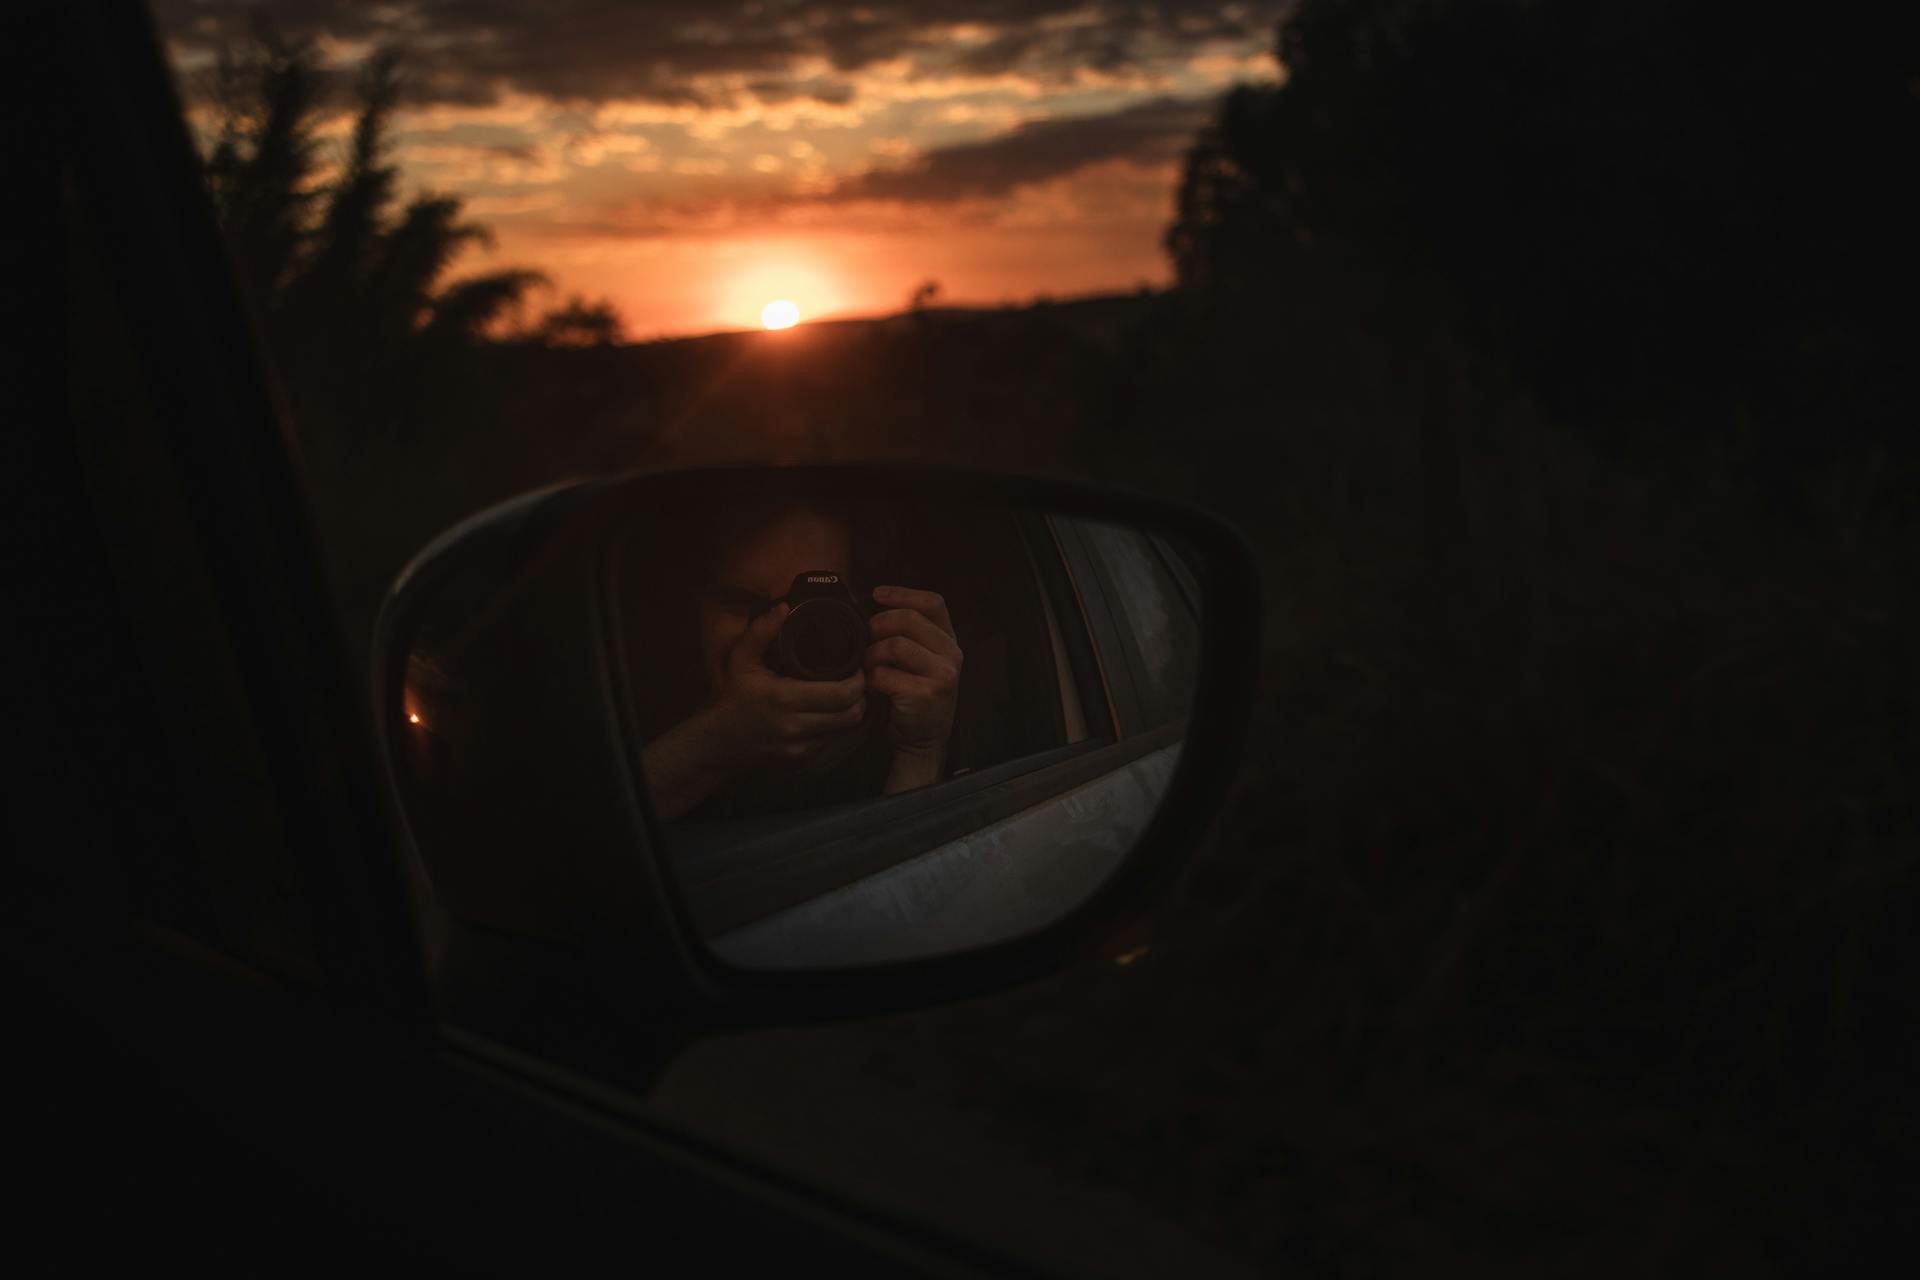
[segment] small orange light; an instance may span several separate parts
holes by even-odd
[[[1129,965],[1144,956],[1150,948],[1146,946],[1140,946],[1122,953],[1113,957],[1113,963],[1122,967]]]
[[[419,725],[421,723],[421,719],[418,713],[409,713],[408,718],[409,722],[415,725]]]

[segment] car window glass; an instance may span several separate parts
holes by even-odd
[[[1913,229],[1917,225],[1915,4],[1803,5],[1791,23],[1731,5],[1282,0],[1206,4],[512,0],[153,0],[236,268],[278,365],[348,634],[360,640],[400,566],[453,521],[551,480],[706,463],[914,459],[1082,476],[1202,505],[1243,526],[1270,593],[1260,684],[1227,691],[1251,716],[1243,778],[1178,892],[1101,954],[1029,989],[895,1017],[720,1037],[697,1045],[652,1095],[681,1124],[794,1176],[1009,1244],[1059,1275],[1690,1274],[1819,1271],[1905,1229],[1895,1161],[1909,1159],[1915,743]],[[1180,625],[1133,653],[1100,637],[1126,609],[1159,618],[1150,560],[1074,531],[1065,594],[1047,593],[1088,731],[1060,736],[1104,748],[1163,730]],[[236,876],[228,902],[243,917],[263,883]]]
[[[1137,531],[1098,522],[1082,522],[1082,528],[1102,570],[1113,587],[1111,599],[1130,624],[1121,634],[1130,642],[1125,659],[1134,664],[1136,683],[1146,703],[1150,720],[1157,724],[1185,716],[1192,697],[1200,643],[1199,625],[1188,599],[1150,537]]]
[[[681,14],[595,5],[263,4],[159,0],[152,4],[237,274],[277,369],[345,633],[365,664],[381,600],[418,551],[454,523],[539,487],[568,479],[714,463],[900,459],[1092,474],[1114,431],[1116,371],[1135,368],[1129,337],[1165,302],[1168,169],[1234,68],[1269,61],[1266,9],[1219,23],[1153,14],[1148,74],[1121,73],[1084,5],[958,22],[900,7],[781,15],[754,3]],[[1111,787],[1159,776],[1178,747],[1122,733],[1085,612],[1052,535],[1008,518],[920,530],[915,556],[944,578],[972,680],[1002,692],[1008,715],[955,719],[949,786],[1061,766],[1060,753],[1128,747]],[[1210,1252],[1141,1196],[1115,1203],[1004,1143],[968,1140],[958,1111],[939,1104],[913,1125],[968,1156],[966,1169],[920,1151],[882,1179],[881,1199],[1061,1260],[1100,1254],[1095,1270],[1174,1269]],[[429,626],[406,673],[413,714],[403,761],[426,841],[492,851],[566,819],[559,797],[536,814],[463,752],[485,715],[537,721],[544,708],[512,702],[490,676],[523,638],[485,627],[469,641]],[[484,855],[447,883],[508,915],[557,912],[537,877],[500,877]],[[902,1126],[873,1094],[845,1109],[849,1151],[897,1152]],[[817,1143],[801,1143],[800,1173],[856,1184],[873,1180]],[[966,542],[1002,548],[1028,571],[988,576],[967,573]],[[836,1075],[796,1063],[788,1084],[836,1089]],[[820,1095],[792,1100],[804,1112],[843,1110]],[[622,609],[660,599],[635,585]],[[671,554],[648,564],[671,577]]]
[[[1057,606],[1049,592],[1043,585],[1040,596],[1046,619],[1049,641],[1053,651],[1055,671],[1057,675],[1065,740],[1069,743],[1084,741],[1089,735],[1088,719],[1080,690],[1081,675],[1068,651],[1066,638],[1069,627],[1078,633],[1084,624],[1076,611],[1069,611],[1069,602],[1063,598]],[[1053,548],[1049,546],[1042,549],[1045,554],[1053,555]],[[1061,622],[1061,613],[1066,613],[1066,627]]]

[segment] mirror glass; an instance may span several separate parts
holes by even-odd
[[[1158,809],[1177,763],[1201,654],[1201,562],[1185,546],[1153,530],[1102,523],[1042,510],[890,498],[813,500],[803,494],[716,503],[709,492],[699,502],[661,502],[626,526],[614,544],[612,611],[647,791],[669,869],[703,942],[722,960],[744,968],[789,970],[869,965],[961,951],[1013,939],[1050,924],[1086,900],[1124,860]]]

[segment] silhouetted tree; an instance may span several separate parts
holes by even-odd
[[[383,299],[376,293],[373,269],[385,228],[382,224],[394,199],[397,172],[388,161],[387,128],[400,94],[397,52],[385,49],[367,60],[358,81],[360,108],[340,175],[326,189],[323,209],[289,305],[310,312],[314,321],[333,328],[354,312],[378,308]]]
[[[423,193],[396,210],[398,174],[389,157],[391,119],[403,93],[398,51],[380,50],[363,65],[358,78],[356,122],[336,173],[325,176],[313,134],[322,103],[313,49],[263,34],[252,47],[220,58],[211,88],[217,119],[208,165],[209,184],[245,290],[262,316],[277,356],[308,421],[319,415],[335,419],[348,447],[374,430],[405,430],[418,419],[422,379],[438,354],[482,339],[545,278],[534,270],[504,269],[444,283],[444,278],[462,249],[492,242],[486,227],[463,221],[461,200]]]
[[[532,328],[530,334],[533,340],[555,346],[601,346],[615,344],[623,340],[623,326],[618,313],[609,301],[604,299],[590,303],[578,296],[572,296],[567,302],[545,314]]]
[[[313,129],[319,98],[310,45],[287,45],[267,36],[244,52],[222,51],[210,83],[210,96],[217,113],[217,126],[207,162],[207,176],[215,208],[243,285],[260,312],[269,313],[277,307],[307,240],[309,211],[316,194],[309,185],[318,161]]]

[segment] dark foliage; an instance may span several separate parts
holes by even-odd
[[[558,346],[590,346],[616,344],[623,339],[623,324],[612,304],[605,300],[590,303],[580,297],[570,297],[564,305],[548,313],[533,329],[530,336],[536,342]]]
[[[1785,498],[1805,498],[1804,477],[1863,444],[1914,457],[1902,396],[1915,338],[1913,225],[1920,225],[1920,79],[1920,13],[1906,5],[1846,4],[1810,23],[1773,20],[1742,6],[1714,3],[1564,4],[1522,0],[1304,0],[1281,32],[1278,52],[1289,73],[1283,88],[1237,90],[1191,154],[1169,243],[1183,283],[1229,292],[1289,289],[1309,263],[1331,270],[1374,328],[1397,343],[1417,345],[1444,332],[1504,364],[1553,416],[1610,449],[1665,450],[1710,438],[1738,444]]]

